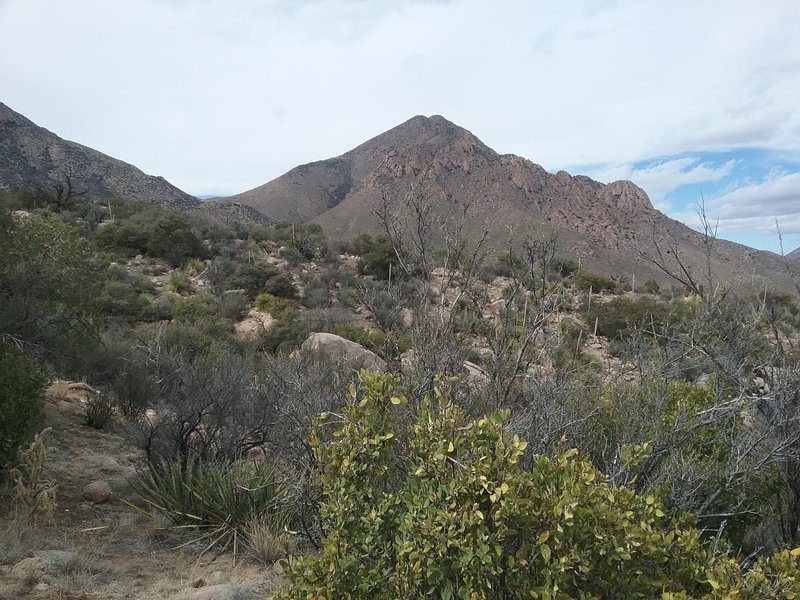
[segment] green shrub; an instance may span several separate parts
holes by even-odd
[[[151,302],[149,298],[128,282],[114,281],[110,280],[106,282],[96,300],[99,310],[106,315],[119,317],[138,318],[147,315],[151,309]]]
[[[280,271],[274,266],[262,261],[258,262],[239,264],[231,276],[227,278],[226,285],[227,289],[243,289],[249,298],[253,299],[264,290],[265,286],[270,279],[279,275]]]
[[[281,255],[292,264],[297,264],[292,261],[311,260],[326,253],[327,241],[322,229],[318,224],[312,223],[308,224],[286,223],[281,223],[274,226],[273,234],[275,241],[284,244],[285,248]]]
[[[619,292],[619,284],[611,278],[607,276],[599,274],[583,269],[576,270],[572,277],[572,283],[575,288],[585,291],[591,290],[594,294],[604,291],[615,293]]]
[[[382,331],[370,329],[356,325],[344,323],[333,328],[331,332],[344,338],[354,342],[373,352],[382,353],[386,340],[386,336]]]
[[[248,309],[249,301],[245,293],[238,290],[232,290],[223,294],[217,299],[218,309],[218,313],[225,318],[234,321],[238,320]]]
[[[299,311],[299,304],[293,300],[285,298],[280,298],[267,293],[262,293],[255,299],[255,304],[258,309],[271,315],[274,319],[281,320],[287,320],[295,316]]]
[[[656,281],[651,279],[647,279],[649,280],[645,281],[643,289],[645,293],[653,295],[658,295],[660,291],[660,284]]]
[[[307,308],[324,308],[329,306],[330,302],[330,295],[328,285],[319,277],[314,277],[308,279],[303,282],[303,288],[302,303]]]
[[[126,216],[116,211],[118,219],[106,224],[97,231],[93,239],[98,247],[126,256],[145,254],[166,259],[172,266],[181,266],[190,259],[208,259],[209,253],[198,235],[198,222],[181,213],[151,205],[140,205],[133,208],[138,211]]]
[[[180,298],[176,301],[172,309],[173,318],[183,321],[194,322],[203,319],[208,319],[217,316],[217,299],[210,293],[204,292],[192,296]]]
[[[102,429],[112,420],[114,413],[114,398],[105,394],[97,394],[87,399],[84,421],[86,425],[95,429]]]
[[[130,221],[114,221],[104,224],[95,234],[93,240],[98,247],[123,256],[132,256],[146,253],[148,245],[148,229],[140,224]]]
[[[299,347],[312,331],[311,325],[302,318],[298,312],[293,312],[287,317],[280,319],[274,323],[265,331],[261,333],[257,340],[257,347],[268,352],[290,352]]]
[[[508,433],[505,413],[466,422],[461,410],[440,391],[434,401],[426,398],[416,422],[408,430],[406,402],[392,376],[366,377],[360,390],[352,389],[350,402],[331,424],[336,430],[330,438],[326,418],[317,423],[311,440],[321,473],[323,492],[320,513],[325,534],[320,553],[288,561],[284,567],[290,586],[276,595],[275,599],[342,598],[373,600],[405,598],[481,599],[498,598],[733,598],[744,583],[761,578],[753,573],[743,578],[730,568],[732,561],[715,554],[700,542],[700,532],[683,521],[666,517],[658,498],[611,486],[604,476],[572,449],[554,458],[535,457],[530,471],[520,466],[527,443]],[[775,571],[764,578],[785,583],[787,591],[799,589],[796,558],[781,554],[768,566]]]
[[[388,279],[391,270],[393,277],[400,275],[397,269],[397,258],[392,244],[388,237],[380,236],[373,238],[367,234],[362,234],[353,240],[353,248],[359,257],[359,270],[362,274],[371,275],[379,279]]]
[[[597,333],[610,339],[622,339],[628,335],[630,328],[644,324],[649,328],[654,327],[658,333],[673,320],[671,306],[648,295],[634,298],[626,296],[618,296],[606,302],[593,302],[590,310],[586,315],[586,321],[593,327],[597,320]]]
[[[561,257],[557,257],[549,264],[549,273],[560,278],[568,277],[574,274],[579,268],[578,262],[571,258]]]
[[[169,290],[177,294],[183,295],[189,291],[191,286],[189,279],[185,274],[177,273],[172,275],[169,282]]]
[[[280,257],[284,259],[290,265],[295,267],[301,264],[307,258],[298,250],[292,246],[287,246],[282,248],[280,252]]]
[[[73,228],[61,222],[51,214],[33,214],[24,218],[13,217],[0,207],[0,341],[13,340],[30,351],[47,354],[50,364],[67,371],[80,363],[82,356],[97,342],[93,326],[97,323],[97,301],[103,281],[105,266],[91,250],[86,240]]]
[[[299,297],[298,291],[291,278],[283,272],[267,280],[263,288],[263,292],[277,297],[295,300]]]
[[[519,254],[509,249],[498,255],[490,269],[491,274],[494,276],[509,277],[520,276],[525,268],[525,263]]]
[[[41,422],[44,415],[43,398],[43,391],[49,379],[44,371],[28,357],[15,348],[4,344],[0,344],[0,471],[10,464],[16,459],[17,451],[29,438]]]
[[[205,271],[207,267],[206,262],[198,258],[192,258],[187,262],[185,267],[187,274],[188,274],[194,277],[198,276]]]
[[[148,231],[147,252],[150,256],[164,257],[172,266],[180,266],[186,263],[188,259],[195,258],[204,259],[208,257],[209,253],[194,229],[192,224],[186,216],[180,213],[169,211],[157,220],[152,228]]]

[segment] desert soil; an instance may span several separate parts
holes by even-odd
[[[264,565],[245,552],[234,558],[231,552],[203,552],[205,544],[197,541],[197,534],[176,532],[128,506],[124,501],[137,502],[137,496],[130,482],[135,482],[136,468],[142,466],[142,457],[124,434],[124,425],[118,419],[99,431],[84,425],[85,402],[88,392],[70,389],[65,382],[56,382],[48,389],[45,426],[53,428],[47,443],[46,478],[57,483],[57,508],[52,517],[33,523],[14,520],[10,508],[8,489],[3,491],[0,512],[0,600],[87,600],[91,599],[240,600],[265,597],[278,586],[280,578],[278,565]],[[106,501],[97,504],[85,498],[85,486],[99,480],[109,483],[113,495]]]

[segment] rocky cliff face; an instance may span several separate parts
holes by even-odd
[[[172,207],[187,207],[199,204],[199,200],[172,185],[162,177],[150,176],[129,164],[77,143],[65,140],[34,123],[0,102],[0,187],[7,190],[28,189],[38,189],[49,194],[55,193],[56,188],[71,185],[73,190],[92,200],[115,198],[124,200],[145,199]]]
[[[645,191],[628,180],[605,184],[561,171],[554,174],[525,158],[513,155],[499,155],[470,132],[439,116],[417,116],[338,157],[300,166],[257,188],[227,199],[249,205],[275,220],[316,221],[331,237],[350,238],[362,232],[380,232],[375,215],[386,200],[397,203],[412,195],[424,198],[438,218],[447,219],[462,213],[467,205],[471,218],[468,229],[477,235],[487,229],[496,244],[506,240],[512,230],[518,239],[527,234],[555,233],[559,237],[563,254],[582,259],[587,267],[631,277],[670,280],[647,259],[661,250],[670,268],[679,269],[676,258],[691,268],[706,269],[705,239],[698,233],[658,212],[652,205]],[[720,241],[714,246],[714,264],[720,283],[772,283],[785,279],[785,271],[775,255]]]

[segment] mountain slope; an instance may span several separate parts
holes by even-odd
[[[376,216],[386,200],[398,205],[411,196],[424,199],[440,219],[451,219],[469,205],[471,215],[468,229],[476,236],[486,228],[495,244],[504,241],[513,229],[517,238],[532,233],[553,232],[558,236],[562,253],[577,258],[591,268],[621,276],[669,280],[647,257],[657,257],[659,249],[666,267],[679,269],[676,258],[696,272],[706,272],[706,238],[654,209],[645,191],[627,180],[603,184],[582,176],[571,176],[564,171],[553,174],[523,157],[498,154],[472,134],[440,116],[417,116],[338,157],[299,166],[277,179],[226,200],[249,205],[275,220],[316,221],[333,237],[350,238],[362,232],[379,232]],[[713,266],[719,283],[785,285],[787,274],[778,256],[718,239],[713,247]]]
[[[161,177],[147,175],[134,166],[77,143],[65,140],[0,103],[0,188],[8,190],[27,189],[39,189],[51,195],[58,186],[64,187],[69,183],[75,191],[92,200],[115,198],[126,200],[148,199],[163,205],[178,207],[188,207],[199,203],[198,199],[180,190]]]

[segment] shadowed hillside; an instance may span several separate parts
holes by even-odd
[[[146,199],[171,207],[188,207],[199,203],[198,199],[180,190],[161,177],[147,175],[134,166],[85,146],[61,138],[0,103],[0,188],[11,191],[21,189],[37,190],[56,200],[70,196],[93,200],[103,200],[114,198],[125,200]]]

